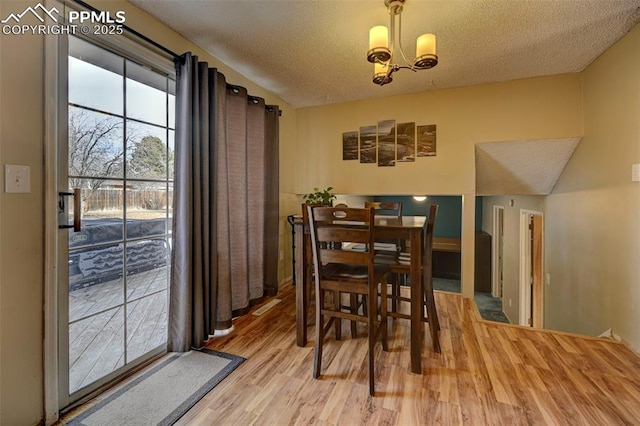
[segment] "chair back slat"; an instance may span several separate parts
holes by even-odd
[[[330,249],[321,249],[320,257],[323,263],[339,263],[355,265],[368,265],[370,256],[367,252],[360,252],[348,250]]]
[[[369,249],[373,242],[373,233],[374,217],[372,209],[368,208],[329,207],[308,206],[308,213],[311,232],[312,245],[317,252],[316,260],[321,266],[330,263],[337,263],[355,265],[370,265],[373,269],[373,251]],[[364,247],[364,250],[343,250],[344,243],[356,243]]]
[[[370,201],[365,201],[365,208],[368,207],[374,209],[375,215],[390,216],[394,216],[398,218],[402,217],[402,202],[388,202],[380,201],[382,202]]]
[[[320,241],[333,242],[343,242],[347,241],[357,243],[369,243],[369,236],[368,229],[352,229],[344,226],[355,226],[353,225],[338,225],[335,227],[324,227],[318,228],[318,238]]]
[[[354,222],[361,222],[366,225],[371,220],[368,210],[360,208],[338,207],[320,207],[314,209],[314,217],[316,222],[333,222],[337,221]]]

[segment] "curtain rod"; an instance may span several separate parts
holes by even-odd
[[[174,59],[181,56],[172,51],[139,32],[133,29],[125,24],[121,24],[125,30],[137,37],[150,44],[154,47],[160,50]],[[82,0],[72,0],[76,3],[89,10],[98,13],[102,11],[88,4]]]
[[[232,90],[236,95],[244,87],[240,86],[234,85],[230,83],[226,83],[226,88]],[[264,102],[264,98],[254,96],[247,94],[247,100],[255,104],[259,104],[261,100]],[[268,111],[273,111],[274,108],[278,108],[278,115],[282,117],[282,112],[277,105],[267,105],[265,102],[265,109],[270,110]]]

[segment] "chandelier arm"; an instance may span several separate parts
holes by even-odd
[[[395,69],[393,70],[396,71],[400,69],[406,69],[416,72],[419,70],[414,67],[409,65],[400,65],[394,64]]]
[[[374,77],[374,83],[382,86],[391,82],[392,80],[391,76],[394,72],[398,71],[401,67],[396,64],[392,64],[389,62],[385,62],[378,60],[375,61],[383,66],[387,69],[383,77],[381,77],[378,75]]]
[[[389,81],[387,80],[390,79],[392,73],[396,71],[395,66],[395,64],[388,63],[386,67],[387,70],[386,71],[385,81]]]
[[[387,72],[384,78],[380,80],[380,81],[379,85],[382,86],[391,82],[392,80],[391,75],[396,71],[397,71],[396,65],[389,65],[387,68]]]
[[[404,67],[402,68],[414,69],[412,65],[409,65],[413,62],[408,60],[403,50],[402,45],[402,13],[398,13],[398,45],[401,55],[408,67]],[[393,55],[393,50],[392,53]]]
[[[395,16],[398,10],[389,8],[388,12],[390,17],[389,34],[389,44],[390,58],[388,62],[390,64],[392,64],[394,60],[395,46],[396,31],[395,24]]]
[[[380,60],[376,58],[374,63],[377,63],[384,66],[386,70],[386,77],[390,76],[393,72],[397,71],[400,67],[396,64],[392,64],[390,60],[385,62]]]

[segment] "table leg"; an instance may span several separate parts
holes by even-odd
[[[422,230],[416,230],[411,233],[411,260],[412,258],[410,273],[411,297],[411,318],[410,322],[411,344],[411,372],[418,374],[422,374],[421,363],[422,333],[422,312],[423,306],[422,302],[423,292],[423,285],[421,276],[422,242]]]
[[[303,223],[297,223],[295,235],[295,259],[296,295],[296,342],[297,346],[304,347],[307,343],[307,324],[308,317],[307,301],[309,296],[307,293],[306,254],[305,233]]]

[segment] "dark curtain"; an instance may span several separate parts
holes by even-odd
[[[193,347],[200,347],[218,329],[229,329],[233,317],[242,314],[266,295],[277,294],[278,190],[278,163],[273,158],[273,152],[278,153],[278,107],[265,106],[263,99],[248,96],[246,89],[228,85],[224,76],[188,52],[177,60],[175,166],[173,222],[173,242],[169,313],[169,351],[186,351]]]
[[[279,253],[278,249],[279,233],[279,123],[280,110],[278,106],[268,105],[265,111],[266,120],[265,127],[265,162],[264,179],[266,187],[265,192],[265,218],[264,223],[265,247],[265,294],[269,296],[276,295],[278,291],[278,265]]]

